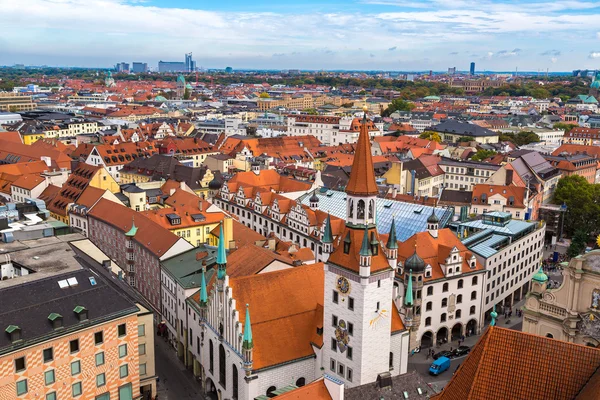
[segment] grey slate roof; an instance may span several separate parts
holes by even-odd
[[[0,317],[2,331],[10,325],[16,325],[20,327],[22,341],[16,344],[11,343],[9,335],[4,332],[0,333],[0,354],[30,345],[39,341],[54,337],[59,337],[121,316],[139,312],[137,306],[106,283],[103,279],[87,270],[79,270],[30,282],[0,290]],[[57,313],[63,316],[63,328],[55,330],[47,317],[52,313]],[[88,311],[88,321],[80,321],[74,311],[72,311],[78,306],[84,306]],[[74,277],[77,281],[77,285],[61,288],[57,282]],[[91,283],[90,277],[94,277],[95,285]]]
[[[447,120],[437,125],[433,126],[427,129],[434,131],[475,137],[498,136],[498,133],[474,124],[465,123],[452,120]]]
[[[404,399],[404,392],[408,393],[408,399],[427,399],[436,393],[425,381],[418,372],[414,371],[405,374],[392,377],[392,383],[391,387],[385,388],[379,388],[377,383],[370,383],[356,387],[346,389],[344,395],[344,400],[389,400]],[[420,387],[422,394],[417,393]]]

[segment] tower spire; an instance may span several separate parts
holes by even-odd
[[[246,312],[245,316],[242,349],[244,361],[243,367],[245,371],[246,376],[250,376],[252,372],[253,364],[253,350],[254,346],[253,341],[250,316],[249,310],[249,306],[250,305],[246,304]]]
[[[218,285],[219,292],[223,290],[223,283],[225,279],[226,275],[226,265],[227,263],[225,247],[225,237],[223,231],[223,224],[221,223],[220,225],[219,240],[217,252],[217,258],[216,260],[218,269],[217,273]]]
[[[393,218],[392,221],[391,228],[389,233],[388,240],[386,245],[387,249],[398,249],[397,237],[396,233],[395,222],[395,218]]]
[[[346,193],[359,196],[377,196],[378,190],[375,178],[374,168],[372,158],[371,147],[369,135],[368,119],[365,111],[361,124],[359,136],[357,143],[349,181],[346,189]]]
[[[413,305],[412,284],[412,268],[409,272],[408,283],[407,283],[405,296],[404,303],[406,307],[412,307]]]
[[[207,268],[203,264],[201,278],[200,300],[200,305],[205,307],[207,305],[208,297],[207,292],[207,288],[205,274],[205,269]]]

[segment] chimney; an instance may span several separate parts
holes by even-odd
[[[394,187],[392,191],[392,198],[395,199],[397,195],[397,193],[398,191],[396,187]]]
[[[202,213],[203,209],[203,202],[204,201],[200,200],[198,202],[198,208]]]

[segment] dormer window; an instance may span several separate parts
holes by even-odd
[[[63,316],[57,313],[52,313],[48,316],[48,320],[52,323],[53,329],[57,329],[62,327],[63,325]]]
[[[5,331],[9,336],[11,342],[13,343],[18,341],[21,340],[21,328],[15,325],[9,325],[5,330]]]
[[[85,307],[81,306],[77,306],[73,311],[77,316],[79,321],[84,321],[88,319],[88,311]]]

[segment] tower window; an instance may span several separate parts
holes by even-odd
[[[339,296],[338,292],[334,290],[333,293],[333,303],[338,304],[339,300]]]
[[[349,297],[348,305],[348,309],[350,310],[354,310],[354,299],[355,298]]]

